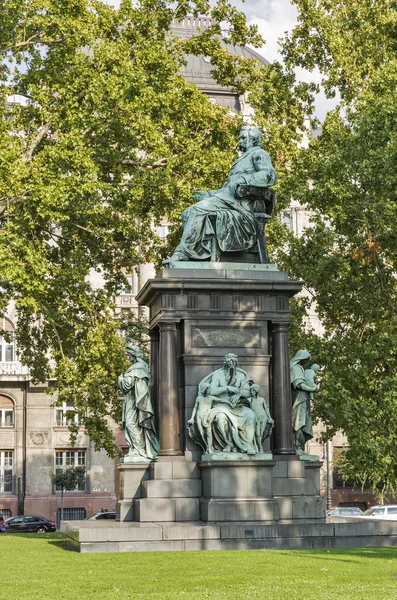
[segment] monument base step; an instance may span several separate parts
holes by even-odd
[[[62,521],[61,530],[67,547],[80,552],[132,552],[194,550],[223,550],[345,548],[364,547],[397,546],[397,522],[388,522],[353,519],[333,518],[328,520],[318,521],[307,520],[300,523],[283,523],[233,522],[215,523],[191,522],[170,524],[166,522],[148,523],[120,523],[113,521]]]

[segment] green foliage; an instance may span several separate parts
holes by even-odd
[[[241,72],[240,86],[252,68],[246,59],[229,57],[217,34],[220,27],[190,40],[177,39],[169,32],[173,17],[183,18],[187,12],[210,11],[208,2],[182,2],[178,4],[145,0],[135,3],[123,1],[118,11],[97,0],[40,1],[6,0],[0,7],[0,55],[2,59],[0,77],[0,217],[1,287],[0,312],[13,300],[18,318],[17,341],[22,361],[29,366],[36,381],[56,377],[60,400],[75,403],[80,419],[97,446],[112,452],[112,435],[108,427],[109,417],[119,419],[120,408],[117,402],[116,376],[125,366],[123,348],[111,310],[112,300],[124,283],[123,272],[131,272],[135,265],[155,259],[160,242],[152,228],[164,217],[176,222],[195,188],[214,184],[224,177],[233,156],[238,119],[230,117],[178,74],[185,55],[194,45],[220,65],[220,78],[231,69]],[[212,11],[230,23],[230,41],[258,42],[260,38],[240,14],[223,1],[215,4]],[[105,280],[104,290],[95,289],[89,276],[97,270]],[[23,101],[20,105],[6,106],[6,98],[19,93]]]
[[[369,0],[309,1],[297,0],[300,23],[285,44],[285,52],[290,64],[321,68],[328,95],[339,92],[341,104],[327,115],[321,134],[294,159],[289,189],[294,198],[312,210],[312,224],[301,239],[291,239],[288,251],[280,250],[278,260],[292,275],[305,280],[313,308],[317,310],[325,330],[323,339],[311,335],[305,344],[313,350],[316,361],[325,367],[315,409],[317,417],[323,419],[330,437],[337,429],[347,434],[349,448],[344,457],[343,469],[346,477],[362,482],[372,481],[375,492],[381,497],[397,490],[397,324],[395,306],[397,295],[397,244],[396,171],[397,157],[396,40],[397,14],[394,1],[384,0],[374,3]]]
[[[51,474],[51,481],[57,488],[61,488],[62,492],[65,491],[71,491],[84,484],[85,476],[85,468],[80,466],[70,467],[64,470],[58,470],[54,473]]]
[[[0,239],[0,314],[13,301],[18,319],[17,340],[21,360],[30,367],[34,380],[55,379],[58,401],[75,404],[81,422],[97,448],[105,447],[111,455],[114,450],[109,418],[120,420],[116,375],[125,369],[125,357],[119,333],[120,323],[112,315],[112,301],[125,282],[124,275],[143,262],[158,261],[168,252],[152,228],[165,218],[174,225],[169,244],[176,245],[181,212],[191,203],[190,197],[195,189],[215,189],[224,182],[235,154],[240,118],[211,103],[198,89],[181,78],[180,69],[188,53],[210,56],[216,80],[240,93],[251,90],[250,102],[257,107],[260,123],[266,128],[266,141],[280,172],[286,172],[286,165],[295,149],[296,130],[303,128],[302,108],[310,102],[310,88],[295,85],[291,73],[284,73],[279,65],[261,67],[257,62],[227,51],[231,44],[262,44],[256,28],[247,26],[244,15],[225,0],[212,1],[123,0],[118,10],[99,0],[5,0],[0,4]],[[214,23],[189,39],[175,38],[170,29],[173,19],[182,19],[188,14],[213,16]],[[91,275],[99,272],[105,281],[104,289],[95,289]],[[132,337],[144,342],[144,332],[135,325]],[[23,99],[20,104],[6,105],[8,95]],[[78,430],[71,424],[73,440]]]

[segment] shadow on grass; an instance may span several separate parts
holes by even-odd
[[[57,540],[63,539],[63,534],[56,532],[39,533],[33,532],[8,532],[4,535],[11,536],[17,538],[36,539],[51,540]]]
[[[48,543],[49,545],[60,548],[61,549],[68,552],[75,552],[76,554],[76,550],[70,546],[65,538],[60,538],[62,539],[54,540],[49,540]]]
[[[67,539],[62,533],[58,532],[41,533],[29,532],[8,532],[4,535],[11,536],[17,538],[40,540],[46,541],[46,543],[52,546],[61,548],[63,550],[67,551],[76,552],[70,546],[67,542]]]
[[[326,548],[307,550],[281,550],[280,552],[287,555],[291,555],[305,557],[315,560],[323,560],[325,554],[327,558],[335,559],[339,562],[353,563],[360,562],[364,559],[368,559],[397,560],[397,547],[390,546],[392,547],[362,547],[338,549]]]

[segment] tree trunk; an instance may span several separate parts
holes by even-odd
[[[61,503],[60,520],[60,527],[63,520],[63,514],[64,496],[64,489],[62,486],[61,493]]]

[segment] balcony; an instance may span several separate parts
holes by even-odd
[[[0,362],[0,375],[29,375],[29,368],[18,361],[11,361],[7,362]]]

